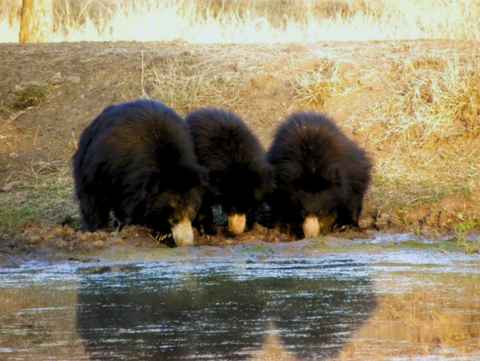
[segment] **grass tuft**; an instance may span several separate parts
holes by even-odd
[[[151,68],[147,73],[147,81],[151,86],[151,90],[146,92],[153,98],[160,99],[167,104],[180,112],[187,113],[196,108],[208,105],[221,105],[225,107],[232,106],[238,99],[238,86],[241,81],[239,74],[234,72],[225,72],[219,73],[213,64],[208,64],[190,61],[188,55],[177,58],[167,59],[161,65]]]
[[[327,63],[327,64],[324,68],[314,71],[300,74],[296,76],[292,84],[295,91],[294,100],[302,106],[311,107],[321,110],[325,107],[326,102],[333,96],[339,96],[345,89],[345,82],[340,77],[338,64]]]
[[[69,167],[57,168],[55,164],[48,165],[43,163],[33,165],[28,174],[18,175],[22,179],[21,184],[14,191],[8,192],[0,192],[0,239],[7,239],[17,237],[25,225],[31,222],[41,222],[47,224],[59,224],[70,215],[78,213],[73,197],[72,182]]]
[[[480,239],[477,234],[476,240],[472,233],[477,231],[480,227],[480,221],[474,220],[467,220],[456,225],[455,230],[455,240],[456,244],[468,254],[480,253]],[[472,237],[468,236],[472,235]]]
[[[11,107],[16,110],[23,110],[30,107],[39,105],[46,100],[49,93],[49,87],[44,85],[38,84],[29,84],[15,92],[15,98]]]
[[[388,97],[388,101],[380,105],[377,109],[378,116],[382,117],[386,130],[386,138],[400,136],[406,141],[423,144],[460,136],[475,136],[480,134],[480,74],[480,62],[476,60],[462,65],[458,59],[446,62],[445,67],[440,60],[431,60],[427,62],[416,60],[403,65],[397,63],[392,69],[392,84],[394,88],[390,89],[392,96]]]

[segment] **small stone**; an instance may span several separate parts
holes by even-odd
[[[91,237],[91,233],[89,232],[81,232],[78,237],[79,241],[84,242],[85,242],[89,241]]]
[[[381,213],[377,218],[376,222],[376,226],[380,228],[384,228],[388,226],[391,222],[391,220],[390,216],[384,213]]]
[[[370,216],[365,216],[360,219],[359,224],[360,228],[370,228],[374,227],[375,223],[375,221],[374,217]]]
[[[66,248],[67,244],[67,242],[66,242],[62,239],[57,239],[55,243],[58,248]]]
[[[112,243],[115,245],[125,244],[124,243],[126,242],[120,237],[116,237],[112,239]]]
[[[46,83],[38,81],[29,81],[21,84],[16,84],[14,88],[14,92],[16,93],[25,91],[26,89],[39,88],[45,88],[49,86]]]
[[[34,244],[38,244],[42,240],[41,236],[37,235],[31,235],[29,239],[29,243],[33,245]]]
[[[18,181],[14,181],[6,184],[1,188],[0,187],[0,192],[9,192],[13,190],[17,185],[21,184],[22,183]]]
[[[99,248],[103,248],[105,246],[105,242],[102,240],[98,240],[93,243],[94,247]]]
[[[68,76],[66,79],[67,81],[75,84],[79,84],[81,81],[81,80],[80,76]]]
[[[56,85],[58,85],[62,83],[63,81],[64,80],[62,75],[61,72],[58,72],[54,74],[50,80],[51,84]]]

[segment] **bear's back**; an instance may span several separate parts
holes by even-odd
[[[188,126],[193,140],[196,154],[200,163],[211,169],[220,169],[237,164],[247,164],[262,157],[264,153],[264,150],[255,136],[246,125],[241,118],[234,113],[214,108],[204,108],[190,114],[186,120]]]

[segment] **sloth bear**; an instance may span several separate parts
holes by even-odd
[[[197,221],[205,233],[215,233],[213,210],[213,206],[220,205],[227,216],[229,232],[235,235],[242,234],[247,226],[247,215],[250,226],[253,220],[252,214],[269,191],[272,181],[272,174],[271,167],[266,160],[265,152],[259,141],[241,119],[234,113],[214,108],[204,108],[193,112],[187,116],[186,120],[194,145],[196,155],[199,163],[209,171],[209,186]]]
[[[183,119],[171,109],[159,102],[147,100],[138,100],[108,107],[83,131],[80,139],[79,146],[73,158],[73,172],[75,184],[75,192],[79,203],[84,229],[92,231],[108,226],[110,211],[121,224],[137,224],[146,226],[159,233],[171,233],[177,245],[193,245],[193,233],[191,222],[200,207],[207,180],[206,170],[198,164],[189,134]]]
[[[364,151],[344,135],[334,122],[325,115],[311,112],[299,112],[291,115],[278,129],[267,155],[269,161],[273,167],[276,187],[270,201],[275,220],[293,227],[294,233],[301,234],[300,225],[303,231],[303,237],[315,237],[319,235],[322,220],[334,218],[333,225],[337,227],[350,226],[358,227],[358,221],[362,208],[363,198],[370,182],[371,162]]]

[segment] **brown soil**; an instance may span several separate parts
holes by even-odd
[[[374,121],[374,107],[388,100],[401,64],[408,61],[418,68],[426,67],[435,71],[443,69],[444,62],[454,57],[471,59],[479,44],[468,42],[419,41],[413,42],[325,43],[311,46],[295,45],[262,46],[230,45],[193,45],[185,43],[84,43],[29,45],[0,45],[0,242],[14,248],[25,244],[36,247],[52,239],[58,248],[73,250],[124,242],[136,242],[131,234],[83,234],[63,224],[78,222],[78,212],[73,199],[70,160],[82,129],[107,105],[146,96],[162,100],[182,114],[201,106],[221,106],[238,112],[252,127],[267,147],[275,128],[283,118],[294,110],[308,109],[329,112],[349,135],[368,150],[375,164],[374,182],[368,195],[361,224],[364,229],[444,233],[454,231],[460,225],[468,231],[478,230],[480,223],[480,190],[479,173],[480,139],[479,134],[438,140],[420,145],[395,136],[386,136],[389,130],[385,123]],[[277,232],[259,228],[239,241],[251,239],[284,240],[290,238]],[[313,75],[323,78],[313,85],[315,90],[303,85],[304,77]],[[200,244],[229,243],[228,238],[216,239],[201,238]]]

